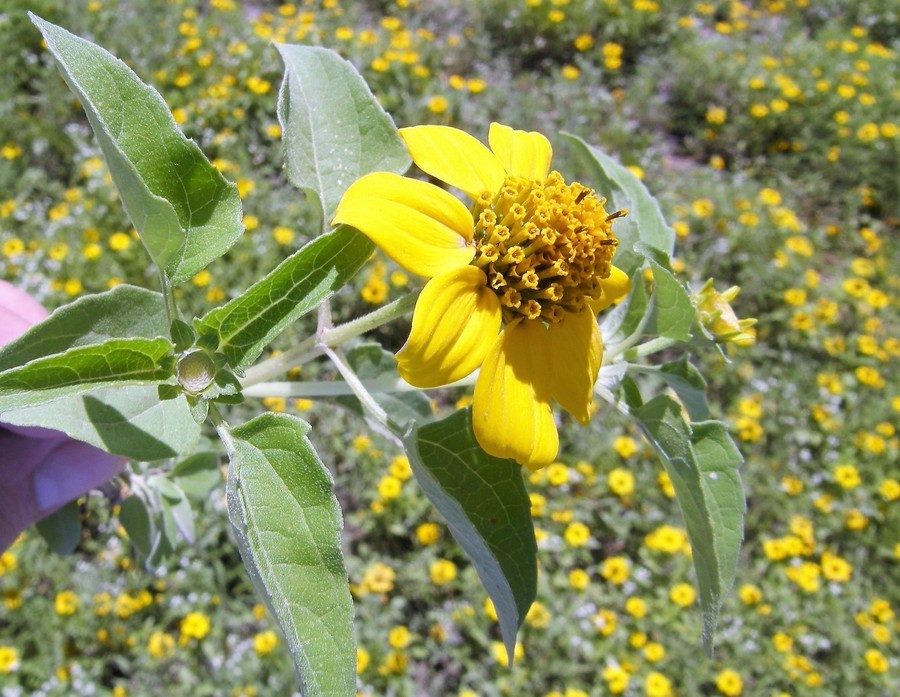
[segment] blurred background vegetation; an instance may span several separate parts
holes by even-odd
[[[610,409],[600,408],[590,429],[565,429],[560,462],[528,478],[542,562],[538,601],[522,629],[521,656],[510,670],[491,608],[469,565],[410,477],[408,465],[392,445],[331,404],[271,399],[247,408],[296,412],[313,424],[313,440],[333,474],[346,517],[345,543],[358,616],[360,694],[405,696],[586,695],[892,695],[900,691],[897,627],[900,533],[897,417],[900,407],[898,312],[898,8],[891,0],[658,1],[652,0],[309,0],[295,4],[202,0],[5,0],[0,18],[0,275],[52,307],[125,281],[152,287],[156,281],[113,189],[87,122],[24,13],[29,10],[109,49],[164,95],[181,127],[241,190],[247,233],[231,251],[184,287],[182,305],[198,312],[231,298],[318,232],[315,214],[284,179],[276,109],[281,66],[272,41],[328,45],[353,62],[400,126],[437,122],[462,128],[484,140],[490,120],[547,134],[556,148],[554,164],[569,180],[587,176],[558,133],[571,132],[615,155],[642,177],[678,233],[677,270],[696,290],[711,276],[720,289],[740,284],[737,315],[758,317],[758,342],[731,354],[732,364],[700,355],[718,416],[729,421],[746,457],[747,531],[735,592],[725,601],[715,658],[703,659],[689,550],[671,488],[649,448]],[[197,497],[198,541],[180,544],[164,568],[144,570],[117,520],[120,484],[82,504],[84,536],[73,557],[55,558],[32,532],[0,559],[0,695],[288,695],[295,689],[288,652],[249,584],[227,528],[220,486]],[[417,282],[378,255],[334,304],[338,316],[351,316],[396,298]],[[398,322],[374,336],[389,348],[399,348],[409,328]],[[436,409],[451,409],[468,395],[434,392]],[[280,340],[284,348],[310,329],[303,324]],[[326,375],[315,363],[293,375]]]

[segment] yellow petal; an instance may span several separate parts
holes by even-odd
[[[465,205],[452,195],[436,186],[390,173],[374,173],[362,177],[348,188],[339,204],[332,224],[348,224],[363,232],[390,257],[409,272],[429,278],[452,269],[467,265],[474,257],[474,247],[470,246],[474,227],[472,217]]]
[[[547,330],[539,320],[523,320],[510,323],[494,343],[485,358],[475,387],[473,405],[473,425],[476,438],[486,452],[499,458],[511,458],[531,469],[538,469],[554,461],[558,451],[558,436],[550,405],[550,396],[542,386],[545,379],[539,373],[547,370],[548,357],[545,350],[548,343]]]
[[[600,282],[603,292],[599,299],[590,302],[592,310],[597,313],[607,308],[611,305],[618,302],[626,297],[630,291],[632,286],[631,280],[627,274],[619,268],[612,266],[610,270],[610,276],[606,279],[601,279]]]
[[[552,156],[552,146],[546,137],[540,133],[517,130],[495,122],[491,124],[489,134],[490,147],[503,164],[508,174],[544,182],[549,172]]]
[[[401,376],[412,385],[425,388],[448,384],[465,377],[479,367],[498,334],[501,324],[501,307],[497,295],[488,287],[485,273],[475,266],[465,266],[433,278],[426,284],[416,305],[409,339],[397,355],[398,367]]]
[[[597,321],[591,308],[587,307],[578,314],[567,313],[563,320],[548,327],[553,368],[546,374],[553,397],[562,407],[583,424],[590,420],[594,389],[602,358],[602,342]]]
[[[474,199],[484,192],[495,193],[499,191],[505,178],[504,166],[489,149],[474,137],[463,131],[450,127],[433,125],[412,127],[400,129],[399,133],[404,140],[416,165],[425,172],[461,190]]]

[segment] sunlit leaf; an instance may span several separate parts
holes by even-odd
[[[744,497],[739,471],[742,458],[722,423],[710,421],[690,425],[685,421],[679,404],[668,396],[661,395],[631,411],[650,442],[661,457],[674,487],[679,505],[682,511],[691,544],[693,561],[697,576],[703,613],[703,641],[710,652],[720,606],[724,595],[732,585],[743,535]]]
[[[32,14],[31,19],[41,32],[64,77],[84,108],[101,148],[128,215],[152,258],[174,285],[188,280],[231,247],[243,231],[240,199],[235,184],[227,182],[205,157],[196,144],[180,132],[163,98],[137,77],[131,69],[104,49]]]
[[[350,279],[370,256],[374,246],[366,237],[348,226],[341,227],[308,243],[270,273],[232,301],[195,321],[195,329],[202,335],[216,335],[220,338],[216,349],[226,355],[232,368],[239,371],[257,358],[265,346],[291,323],[323,302]]]
[[[233,443],[227,488],[228,511],[247,568],[285,635],[306,697],[356,694],[356,650],[352,623],[353,607],[340,547],[341,513],[332,489],[332,479],[307,438],[309,426],[292,415],[265,413],[232,431]]]
[[[285,73],[279,96],[278,112],[282,130],[287,174],[291,183],[316,198],[321,208],[324,224],[328,224],[345,190],[357,179],[365,174],[377,171],[403,173],[410,167],[411,159],[391,117],[385,112],[353,65],[331,50],[319,47],[276,43],[285,65]]]
[[[478,445],[473,434],[470,408],[456,412],[447,418],[412,430],[406,438],[407,453],[416,479],[432,503],[446,520],[452,534],[471,560],[494,604],[508,655],[513,655],[517,631],[535,598],[537,577],[536,546],[530,500],[524,485],[521,466],[513,461],[489,456]]]

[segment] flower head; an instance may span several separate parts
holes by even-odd
[[[400,129],[415,163],[428,174],[464,192],[473,200],[470,207],[435,185],[387,173],[368,174],[346,191],[333,221],[358,227],[404,269],[428,278],[416,307],[409,339],[397,356],[400,375],[410,384],[424,388],[450,384],[481,368],[474,391],[473,424],[478,443],[491,455],[513,459],[531,468],[543,467],[556,459],[558,437],[550,406],[554,400],[584,424],[590,419],[594,385],[603,353],[596,314],[629,292],[629,278],[611,264],[617,242],[610,225],[621,213],[607,214],[603,199],[579,183],[567,184],[558,172],[550,172],[551,145],[541,133],[519,131],[494,123],[489,130],[490,149],[461,130],[438,125]]]
[[[752,318],[738,319],[730,303],[736,298],[740,291],[740,287],[734,286],[721,293],[715,290],[711,278],[694,298],[701,324],[717,342],[726,343],[733,343],[739,346],[744,347],[752,345],[756,339],[756,333],[752,328],[758,320]]]

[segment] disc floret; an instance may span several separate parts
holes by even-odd
[[[494,195],[486,193],[477,198],[473,206],[475,256],[472,262],[485,272],[489,285],[499,297],[505,322],[509,322],[519,317],[555,324],[563,318],[565,312],[579,313],[589,300],[598,300],[602,294],[600,280],[608,278],[617,241],[610,224],[620,213],[609,215],[604,208],[605,200],[578,182],[567,184],[559,172],[553,170],[543,182],[519,176],[507,176],[501,189]]]

